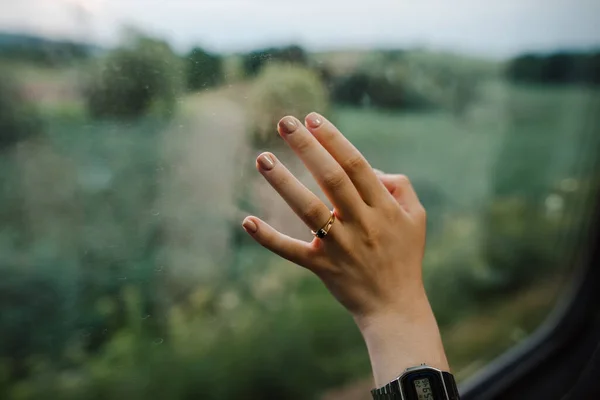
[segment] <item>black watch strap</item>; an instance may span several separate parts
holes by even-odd
[[[404,400],[401,393],[400,384],[398,379],[395,380],[380,388],[371,390],[372,395],[374,400]],[[447,400],[460,400],[459,394],[455,380],[451,373],[442,371],[443,382],[448,396]]]
[[[400,389],[398,380],[395,380],[382,387],[371,390],[372,395],[374,400],[403,400]]]
[[[455,380],[452,374],[451,373],[442,371],[442,374],[445,387],[448,394],[448,399],[451,400],[459,400],[460,398]]]

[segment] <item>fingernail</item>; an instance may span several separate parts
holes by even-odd
[[[247,232],[252,233],[256,233],[258,229],[257,225],[251,220],[249,219],[245,219],[242,224],[243,227]]]
[[[286,134],[291,134],[296,131],[297,127],[295,120],[290,117],[284,117],[279,123],[279,127],[282,132]]]
[[[261,154],[258,158],[258,163],[261,169],[268,171],[269,170],[273,169],[274,165],[274,162],[272,158],[267,154]]]
[[[311,128],[318,128],[323,122],[323,118],[318,114],[314,112],[312,112],[305,118],[307,125]]]

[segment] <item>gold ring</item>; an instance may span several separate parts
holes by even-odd
[[[321,239],[325,237],[328,233],[335,220],[335,215],[333,211],[331,211],[331,214],[328,220],[324,225],[323,227],[316,231],[311,231],[312,234],[316,237]]]

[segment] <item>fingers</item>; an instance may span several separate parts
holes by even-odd
[[[413,187],[408,178],[404,175],[398,174],[399,175],[386,174],[378,175],[378,178],[388,190],[394,199],[410,214],[418,213],[423,211],[423,208]]]
[[[330,216],[330,211],[326,205],[313,193],[300,182],[296,178],[272,153],[263,153],[257,159],[257,169],[293,210],[312,230],[318,230],[326,223]]]
[[[355,213],[360,205],[363,203],[359,194],[349,178],[340,165],[303,125],[296,119],[292,117],[285,117],[279,123],[278,129],[280,134],[309,170],[321,188],[341,215],[351,215]]]
[[[362,155],[339,131],[333,124],[317,113],[311,113],[306,118],[306,124],[309,130],[321,145],[328,151],[344,170],[354,185],[359,194],[366,203],[373,206],[378,200],[386,197],[386,192],[377,178],[376,174],[367,161]]]
[[[312,270],[316,261],[313,248],[309,243],[292,238],[279,232],[263,221],[255,217],[246,217],[243,222],[242,225],[246,232],[261,245],[279,256],[299,265]]]

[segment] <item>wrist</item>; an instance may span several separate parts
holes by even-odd
[[[360,331],[364,334],[373,329],[380,329],[391,324],[397,324],[400,320],[407,324],[417,324],[428,314],[432,312],[425,290],[422,284],[413,286],[412,291],[404,290],[399,290],[399,294],[391,301],[387,301],[385,305],[380,306],[367,313],[358,314],[352,315]]]
[[[399,375],[407,368],[425,363],[441,370],[448,371],[449,367],[442,344],[438,326],[424,291],[422,295],[415,296],[410,303],[405,302],[402,307],[393,306],[374,314],[355,317],[356,322],[368,348],[376,387],[380,387],[388,383]]]

